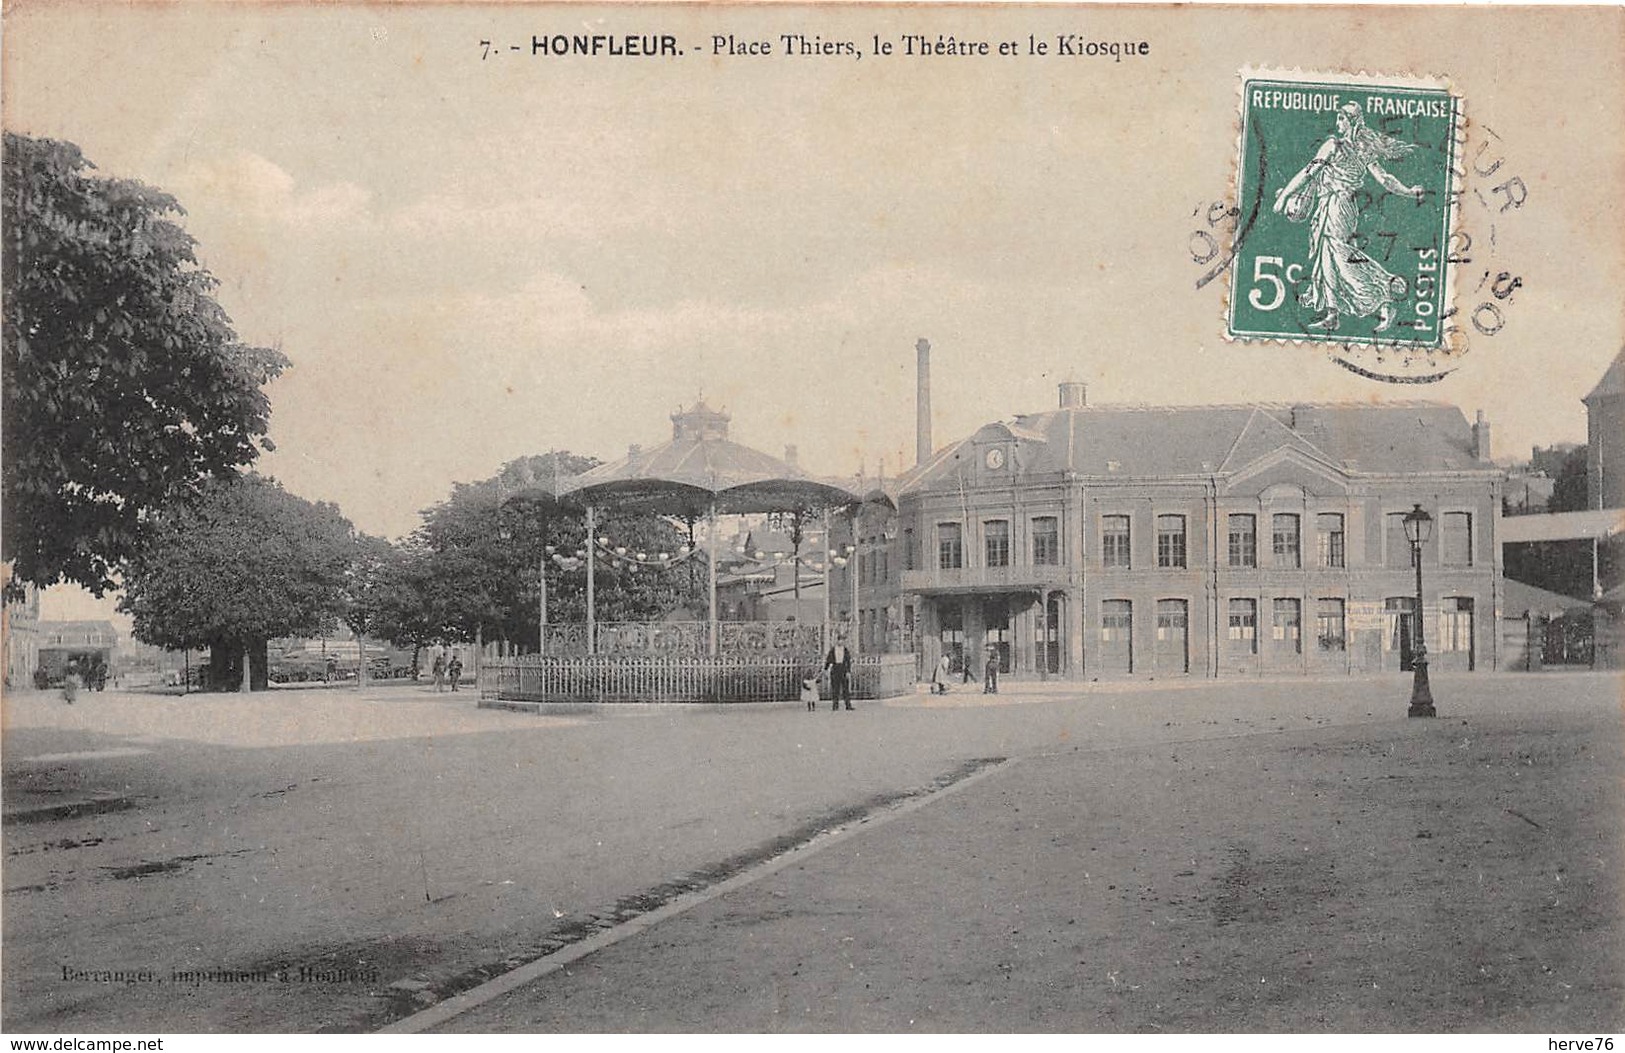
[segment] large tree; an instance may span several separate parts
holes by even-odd
[[[15,580],[47,585],[63,579],[80,583],[98,595],[113,585],[117,567],[137,551],[157,510],[196,498],[206,479],[230,475],[268,448],[269,403],[261,388],[287,365],[281,353],[242,344],[213,294],[217,281],[197,260],[194,241],[177,223],[184,210],[170,195],[135,181],[94,177],[76,145],[8,133],[4,134],[3,265],[3,554],[14,563]]]
[[[307,502],[260,476],[247,475],[235,480],[207,483],[199,501],[157,515],[150,540],[128,566],[120,608],[133,615],[136,638],[172,649],[208,647],[211,652],[210,682],[215,686],[264,687],[268,640],[279,636],[317,636],[331,630],[350,610],[360,549],[353,528],[333,504]]]

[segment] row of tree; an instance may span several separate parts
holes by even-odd
[[[325,634],[341,623],[362,635],[412,647],[480,639],[532,645],[548,551],[573,553],[586,543],[582,514],[558,505],[540,481],[585,470],[594,462],[564,453],[519,459],[482,483],[458,484],[445,502],[423,512],[421,526],[399,544],[362,534],[330,503],[310,503],[250,470],[261,450],[270,450],[267,384],[289,364],[280,351],[244,344],[213,295],[218,282],[198,261],[195,242],[180,225],[181,207],[173,197],[135,181],[97,177],[76,145],[6,132],[0,221],[3,276],[3,459],[0,463],[0,557],[8,564],[7,599],[29,584],[79,583],[98,596],[119,587],[139,639],[170,648],[210,648],[214,684],[265,684],[270,638]],[[595,581],[600,615],[610,620],[648,618],[681,603],[693,584],[687,571],[604,567]],[[674,551],[685,539],[680,527],[654,517],[605,522],[604,531],[648,551]],[[584,574],[557,573],[548,593],[556,621],[583,617]]]
[[[581,620],[584,616],[585,572],[563,572],[550,553],[579,551],[586,542],[584,516],[528,481],[550,474],[556,463],[566,471],[582,471],[593,462],[566,453],[512,461],[490,480],[456,485],[449,499],[423,512],[420,527],[399,544],[357,532],[333,504],[308,502],[254,473],[208,484],[197,501],[175,507],[159,518],[146,542],[125,566],[122,608],[133,616],[137,638],[173,649],[209,648],[211,683],[264,687],[268,672],[268,642],[279,637],[315,637],[343,624],[360,636],[419,650],[437,644],[483,640],[533,650],[539,642],[542,574],[546,573],[551,620]],[[689,587],[684,570],[621,566],[605,559],[595,572],[596,610],[607,621],[651,618],[684,602]],[[671,552],[684,542],[679,528],[656,517],[609,519],[601,526],[623,544]]]

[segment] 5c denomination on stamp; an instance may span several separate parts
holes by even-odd
[[[1246,70],[1241,74],[1241,106],[1232,273],[1226,317],[1227,336],[1245,340],[1280,340],[1423,352],[1447,348],[1452,224],[1461,105],[1445,84],[1432,79]]]

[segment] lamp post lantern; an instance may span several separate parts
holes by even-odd
[[[1422,547],[1429,539],[1433,518],[1417,503],[1403,519],[1405,534],[1411,548],[1416,575],[1416,588],[1414,620],[1413,687],[1408,713],[1410,717],[1436,717],[1436,711],[1431,693],[1428,672],[1428,661],[1423,618]]]

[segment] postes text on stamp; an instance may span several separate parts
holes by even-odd
[[[1246,70],[1241,73],[1241,106],[1236,199],[1239,212],[1226,320],[1228,337],[1246,340],[1279,340],[1426,351],[1446,348],[1449,305],[1449,257],[1461,101],[1440,81],[1416,78]]]

